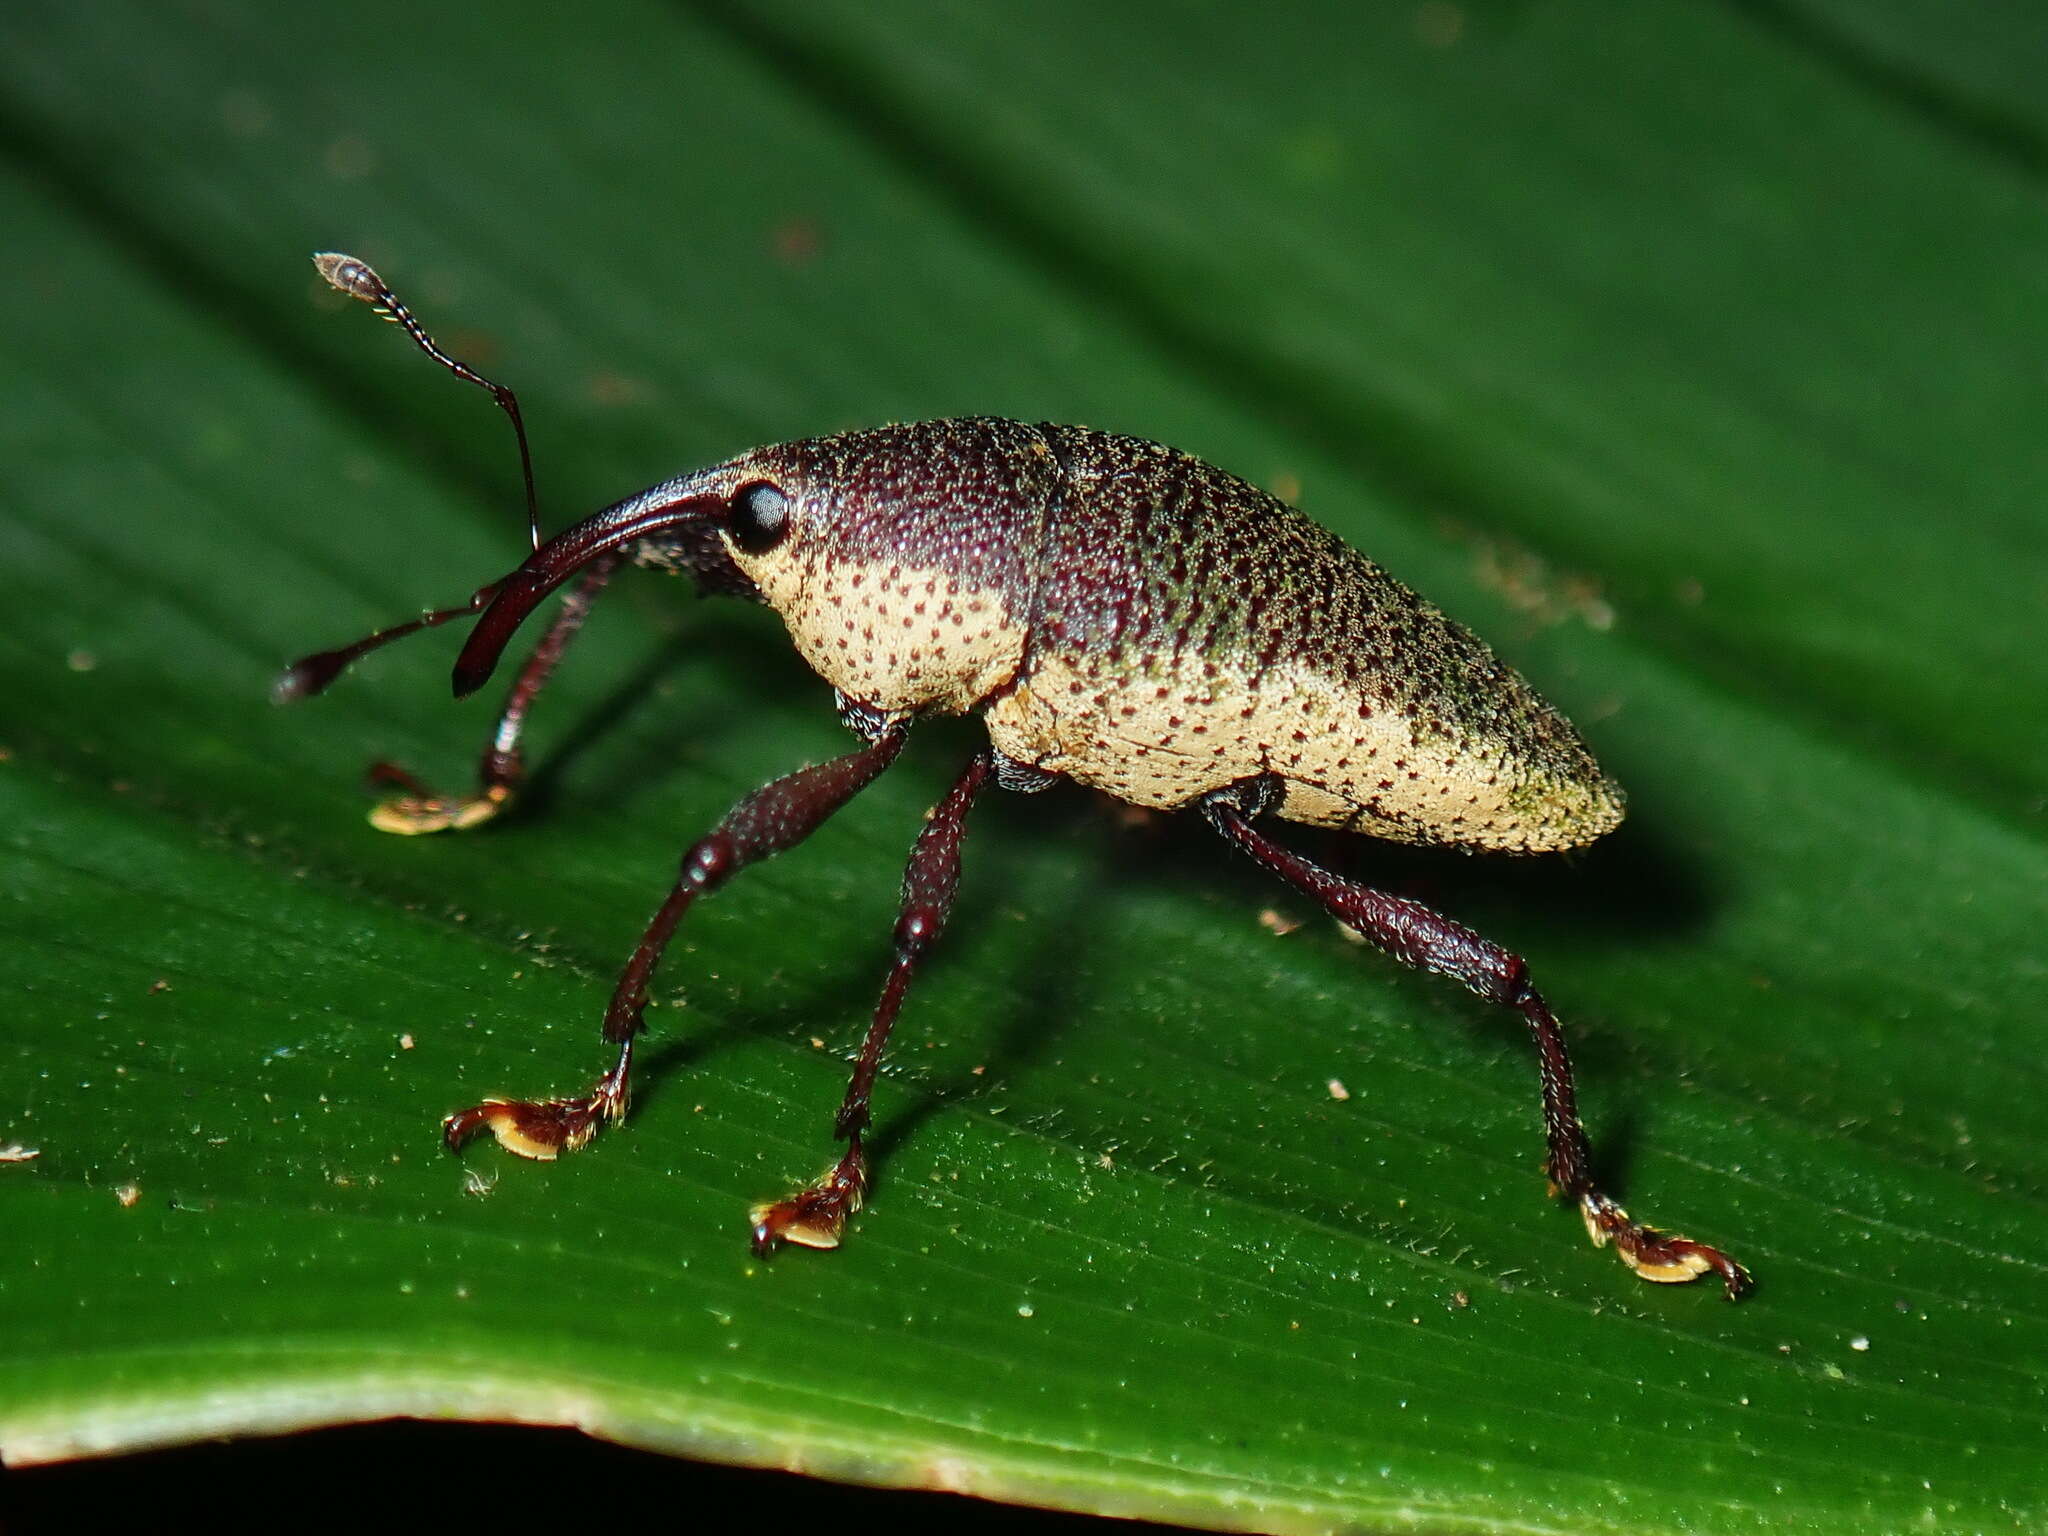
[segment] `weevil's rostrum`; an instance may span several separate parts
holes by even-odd
[[[1595,1184],[1562,1032],[1519,957],[1424,906],[1334,874],[1273,840],[1260,824],[1269,816],[1406,842],[1529,853],[1580,846],[1619,824],[1623,800],[1570,724],[1466,630],[1297,511],[1232,475],[1159,444],[1079,427],[972,417],[885,427],[764,447],[654,486],[565,530],[467,602],[296,663],[278,686],[280,699],[318,692],[363,651],[424,627],[478,616],[453,673],[458,695],[483,684],[523,619],[563,582],[577,581],[514,681],[471,794],[445,798],[388,769],[405,790],[372,815],[382,829],[415,834],[481,825],[513,803],[525,776],[521,742],[527,711],[596,597],[623,561],[690,573],[703,591],[749,597],[773,607],[864,745],[751,793],[695,844],[617,984],[602,1027],[618,1056],[585,1095],[485,1102],[447,1118],[451,1146],[487,1129],[509,1150],[544,1160],[577,1148],[628,1110],[632,1058],[654,970],[688,907],[746,865],[798,843],[893,762],[918,715],[981,711],[989,737],[933,811],[910,852],[889,970],[835,1125],[846,1151],[818,1181],[752,1212],[755,1247],[834,1246],[867,1192],[869,1099],[890,1028],[952,908],[967,814],[987,782],[1031,792],[1066,778],[1144,807],[1198,810],[1220,837],[1403,963],[1445,975],[1522,1016],[1537,1048],[1551,1183],[1578,1206],[1590,1235],[1651,1281],[1718,1274],[1732,1298],[1749,1288],[1747,1272],[1717,1249],[1638,1224]],[[491,390],[525,441],[511,393],[447,358],[365,263],[325,256],[321,270],[342,290],[375,305],[446,367]]]

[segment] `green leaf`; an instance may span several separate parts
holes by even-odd
[[[13,1464],[392,1414],[561,1422],[646,1448],[1128,1515],[1262,1529],[1850,1531],[2038,1527],[2048,1430],[2048,1141],[2041,1130],[2048,453],[2048,227],[2022,10],[1933,46],[1907,8],[1423,5],[1378,16],[1197,7],[636,6],[601,9],[17,7],[0,25],[0,222],[10,233],[0,392],[1,745],[0,1140],[38,1153],[0,1166],[0,1452]],[[688,841],[743,792],[848,740],[768,613],[621,580],[539,708],[543,771],[526,815],[462,838],[387,839],[362,824],[359,765],[386,756],[455,782],[488,729],[492,702],[447,703],[445,636],[411,640],[290,711],[264,702],[279,664],[489,581],[521,554],[515,459],[490,408],[317,283],[305,253],[340,246],[373,259],[452,349],[520,388],[553,522],[753,442],[970,410],[1139,431],[1276,486],[1496,642],[1582,723],[1633,797],[1630,824],[1581,858],[1508,863],[1315,844],[1524,951],[1573,1034],[1595,1147],[1637,1214],[1730,1247],[1761,1282],[1752,1301],[1637,1283],[1542,1194],[1534,1072],[1512,1020],[1355,947],[1184,819],[1132,825],[1080,793],[998,798],[977,815],[956,927],[909,1005],[881,1092],[879,1186],[840,1252],[750,1258],[745,1208],[814,1173],[881,967],[903,853],[977,731],[940,721],[843,817],[692,914],[666,968],[633,1122],[554,1166],[438,1151],[437,1117],[486,1093],[573,1090],[604,1063],[595,1027],[613,976]]]

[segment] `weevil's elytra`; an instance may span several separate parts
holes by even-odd
[[[1147,806],[1173,810],[1250,776],[1270,773],[1284,782],[1278,816],[1401,840],[1531,852],[1580,844],[1620,822],[1621,799],[1570,726],[1472,636],[1326,531],[1259,489],[1171,448],[1083,428],[1041,427],[1065,474],[1065,515],[1054,520],[1042,550],[1029,669],[990,714],[991,737],[1009,754]]]
[[[531,703],[621,561],[691,574],[701,591],[753,598],[774,609],[864,745],[756,790],[695,844],[616,986],[602,1029],[618,1056],[584,1096],[486,1102],[447,1118],[451,1147],[486,1128],[509,1150],[543,1160],[580,1147],[628,1109],[632,1057],[654,968],[689,906],[747,864],[794,846],[893,762],[918,716],[981,712],[990,736],[921,829],[910,855],[889,971],[835,1126],[847,1149],[815,1184],[753,1211],[755,1247],[835,1246],[866,1193],[868,1099],[895,1016],[951,910],[967,814],[991,776],[1004,789],[1030,793],[1064,777],[1144,807],[1199,810],[1221,838],[1404,963],[1448,976],[1524,1017],[1538,1050],[1550,1180],[1578,1206],[1591,1237],[1651,1281],[1719,1274],[1731,1299],[1750,1287],[1746,1271],[1718,1250],[1638,1224],[1595,1185],[1562,1033],[1520,958],[1422,905],[1339,877],[1277,843],[1264,828],[1277,819],[1465,849],[1536,852],[1582,846],[1620,823],[1624,802],[1571,725],[1466,630],[1301,514],[1231,474],[1154,443],[1087,428],[974,418],[897,425],[763,447],[654,486],[562,532],[467,602],[298,662],[277,686],[280,700],[320,691],[362,652],[419,629],[477,615],[453,673],[458,695],[483,685],[524,617],[571,577],[576,582],[514,682],[471,795],[443,798],[389,769],[404,791],[372,815],[382,829],[411,833],[479,826],[514,801],[525,774],[520,740]],[[526,444],[512,394],[445,356],[366,263],[316,257],[333,285],[376,306],[446,367],[492,391]]]

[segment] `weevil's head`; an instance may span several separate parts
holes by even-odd
[[[490,677],[509,642],[529,614],[558,587],[591,567],[623,560],[692,576],[700,591],[762,600],[763,594],[740,563],[750,549],[763,551],[786,542],[795,532],[794,499],[778,482],[790,478],[771,462],[776,450],[768,448],[660,483],[600,511],[541,544],[519,567],[480,593],[482,612],[453,669],[457,697],[473,692]]]
[[[478,617],[454,667],[453,684],[458,698],[473,692],[490,677],[518,627],[552,591],[580,573],[609,569],[624,559],[692,575],[701,589],[760,600],[761,594],[733,557],[736,547],[773,535],[769,525],[784,512],[773,484],[748,470],[748,456],[652,487],[599,512],[541,544],[517,569],[477,590],[466,603],[426,613],[418,619],[381,629],[349,645],[303,657],[286,670],[272,690],[275,702],[286,703],[323,692],[350,664],[369,652],[420,630]]]
[[[465,696],[486,682],[520,624],[548,594],[581,571],[599,579],[623,560],[692,573],[701,589],[762,599],[779,611],[806,660],[849,696],[885,710],[966,707],[1014,674],[1022,653],[1030,580],[1055,476],[1051,448],[1040,430],[991,418],[916,423],[768,447],[652,487],[587,519],[542,545],[528,446],[515,395],[444,353],[374,270],[358,258],[329,251],[314,261],[329,284],[398,323],[421,350],[462,379],[488,390],[511,420],[520,448],[534,552],[516,570],[475,592],[468,602],[379,631],[353,644],[300,659],[272,689],[279,703],[321,692],[356,658],[406,635],[479,614],[454,670],[455,692]]]
[[[966,708],[1013,677],[1023,654],[1031,575],[1057,467],[1038,429],[993,418],[906,424],[763,447],[648,488],[580,522],[538,546],[521,565],[462,604],[374,634],[354,645],[304,658],[287,671],[274,692],[280,702],[319,692],[360,654],[423,628],[478,616],[453,670],[454,692],[464,697],[488,681],[519,627],[550,593],[580,573],[626,561],[691,575],[701,590],[764,601],[781,615],[801,655],[834,687],[885,712]]]
[[[454,670],[457,694],[472,692],[488,678],[518,625],[549,592],[597,560],[622,558],[691,574],[702,589],[760,599],[779,612],[802,656],[834,687],[886,711],[965,707],[1008,679],[1022,658],[1030,569],[1056,466],[1039,431],[1013,422],[979,418],[898,425],[764,447],[645,490],[549,540],[493,590]]]

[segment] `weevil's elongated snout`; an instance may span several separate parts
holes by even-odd
[[[653,487],[600,512],[543,543],[520,567],[495,584],[495,591],[467,639],[452,671],[453,691],[458,699],[472,694],[490,678],[513,634],[538,604],[573,575],[599,559],[638,541],[694,521],[706,520],[726,508],[725,498],[705,492],[695,477]]]
[[[464,605],[428,612],[420,618],[377,631],[351,645],[303,657],[286,670],[273,688],[273,699],[281,705],[320,693],[359,657],[405,636],[481,613],[456,665],[453,678],[456,697],[470,695],[490,677],[506,645],[525,617],[552,591],[581,569],[639,541],[655,537],[684,552],[678,563],[697,572],[708,589],[737,590],[720,568],[715,520],[727,507],[726,499],[694,476],[653,487],[598,513],[543,544],[514,572],[479,589]]]

